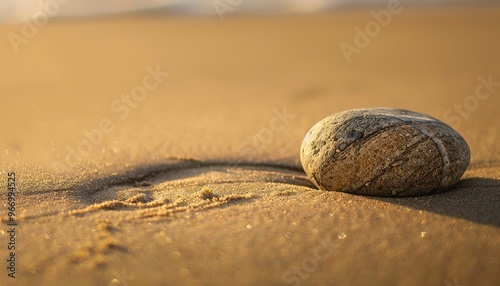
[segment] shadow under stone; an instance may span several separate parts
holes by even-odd
[[[377,197],[370,197],[370,198],[389,203],[397,204],[415,209],[422,210],[459,218],[484,224],[500,227],[500,180],[488,178],[468,178],[460,181],[454,186],[446,192],[428,196],[399,198]]]

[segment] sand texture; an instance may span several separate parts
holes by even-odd
[[[7,39],[0,41],[0,95],[2,99],[0,134],[0,168],[2,185],[7,183],[7,173],[15,171],[17,187],[17,271],[15,280],[7,276],[8,240],[6,189],[2,191],[0,242],[0,285],[477,285],[500,285],[500,70],[499,7],[493,6],[460,6],[406,7],[348,62],[338,45],[344,42],[353,45],[356,27],[363,27],[372,20],[370,9],[347,9],[318,15],[275,17],[186,18],[143,15],[50,22],[15,53]],[[449,191],[430,196],[402,198],[371,197],[318,190],[306,176],[300,164],[300,146],[306,132],[322,118],[347,109],[388,107],[412,110],[435,117],[456,128],[471,148],[471,163],[462,180]],[[22,26],[0,26],[0,34],[20,33]]]

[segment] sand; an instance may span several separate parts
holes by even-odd
[[[148,15],[50,22],[15,53],[7,38],[0,43],[2,108],[0,132],[0,171],[6,185],[8,172],[16,172],[17,194],[16,279],[9,278],[6,261],[0,277],[1,285],[443,285],[498,285],[500,281],[500,163],[499,122],[500,87],[483,83],[500,81],[499,39],[500,8],[493,6],[406,7],[348,62],[339,47],[342,42],[354,44],[355,27],[363,27],[372,20],[370,9],[349,9],[309,16],[264,17],[188,18]],[[441,119],[456,128],[471,146],[472,162],[463,179],[449,192],[431,196],[406,198],[377,198],[317,190],[303,173],[299,159],[299,149],[304,135],[314,123],[329,115],[346,109],[382,106],[409,109]],[[8,260],[7,192],[4,187],[0,255],[3,261]],[[21,33],[22,26],[0,26],[1,34]]]

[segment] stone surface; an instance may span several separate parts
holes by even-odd
[[[457,183],[468,166],[470,159],[470,150],[464,139],[451,127],[432,117],[410,111],[386,108],[362,109],[344,111],[325,118],[312,127],[306,135],[301,147],[301,163],[307,175],[320,190],[337,191],[364,195],[381,196],[413,196],[430,194],[445,190]]]

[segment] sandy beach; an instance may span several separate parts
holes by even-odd
[[[428,285],[500,285],[500,113],[499,5],[423,6],[402,5],[381,24],[374,15],[388,7],[351,8],[311,15],[265,16],[228,15],[223,22],[216,17],[184,17],[150,14],[52,21],[13,47],[9,34],[23,37],[23,25],[0,25],[4,41],[0,41],[0,95],[3,100],[0,131],[0,175],[3,183],[0,237],[1,285]],[[327,116],[351,108],[390,107],[412,110],[433,116],[455,128],[468,141],[473,159],[462,180],[450,190],[437,195],[405,198],[370,197],[318,190],[306,176],[300,164],[299,151],[304,135],[315,123]],[[8,182],[15,173],[15,226],[9,225]],[[15,278],[9,277],[10,250],[11,228],[15,228]]]

